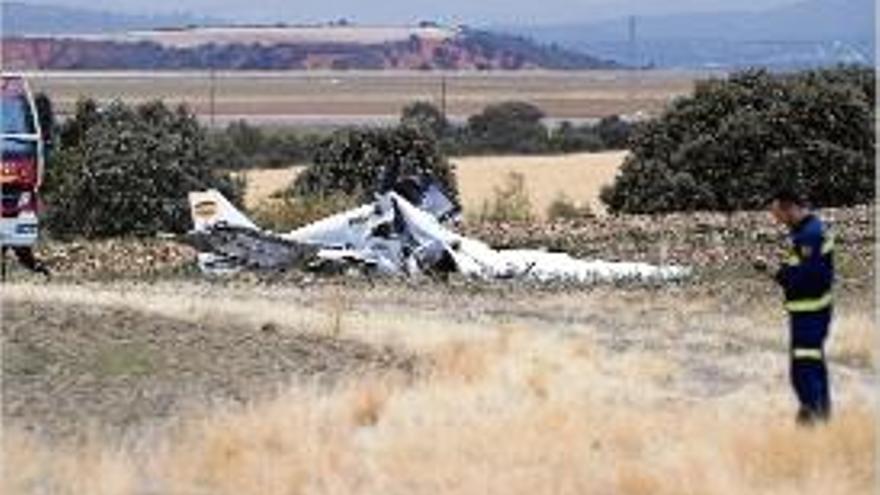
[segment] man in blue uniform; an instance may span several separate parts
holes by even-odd
[[[797,420],[800,425],[809,425],[828,420],[831,413],[831,401],[824,346],[832,317],[834,272],[834,240],[821,220],[809,210],[801,197],[791,191],[783,190],[774,194],[770,207],[771,213],[776,220],[789,228],[790,242],[781,266],[774,276],[785,292],[785,306],[790,318],[791,345],[790,354],[791,359],[790,376],[794,390],[800,403]],[[766,271],[768,264],[758,261],[755,267]]]

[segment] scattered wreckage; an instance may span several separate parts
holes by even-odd
[[[285,234],[266,231],[257,226],[216,190],[191,192],[189,198],[194,228],[186,237],[186,242],[197,249],[199,266],[206,274],[226,274],[244,270],[283,272],[292,269],[342,273],[354,269],[372,274],[392,276],[447,276],[454,273],[481,280],[527,280],[541,282],[593,283],[632,280],[668,282],[687,278],[692,274],[688,267],[582,260],[566,254],[535,250],[497,250],[480,241],[463,236],[451,230],[459,216],[459,209],[430,178],[409,178],[377,194],[373,202],[329,217]]]

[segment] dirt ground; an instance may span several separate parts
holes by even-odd
[[[52,435],[80,435],[95,423],[123,434],[126,429],[167,419],[189,407],[225,401],[238,403],[269,398],[292,380],[312,380],[328,383],[374,370],[414,373],[416,359],[394,349],[283,327],[269,320],[257,326],[209,319],[193,322],[127,307],[59,303],[49,298],[32,300],[3,300],[4,419],[26,429]]]

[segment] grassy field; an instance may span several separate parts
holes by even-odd
[[[497,156],[452,158],[456,168],[462,205],[466,214],[478,214],[485,202],[493,200],[496,189],[505,187],[511,173],[522,175],[533,212],[538,218],[544,217],[551,203],[563,196],[580,206],[587,205],[595,212],[604,211],[598,196],[602,187],[613,182],[619,168],[626,156],[626,152],[606,152],[602,153],[583,153],[549,156]],[[248,207],[255,207],[273,193],[284,188],[294,180],[302,167],[292,167],[285,169],[252,170],[244,173],[248,185],[245,202]]]
[[[342,493],[681,494],[871,494],[875,477],[876,401],[870,300],[841,306],[829,352],[838,414],[828,428],[796,430],[786,368],[787,353],[783,318],[776,303],[736,304],[736,288],[600,289],[559,292],[469,287],[325,286],[301,287],[193,282],[56,284],[15,283],[4,287],[4,494],[338,494]]]
[[[335,125],[353,123],[393,123],[403,106],[417,99],[441,103],[441,79],[445,76],[447,83],[447,106],[450,117],[461,119],[478,112],[488,104],[508,100],[524,100],[539,105],[550,118],[589,119],[615,114],[632,114],[638,112],[657,112],[672,99],[691,92],[695,79],[708,75],[703,73],[651,71],[641,72],[605,71],[571,72],[460,73],[366,72],[343,72],[219,73],[214,80],[216,124],[221,124],[237,118],[244,118],[257,123],[283,125]],[[77,98],[90,96],[106,101],[118,98],[130,102],[141,102],[154,99],[187,103],[204,119],[210,120],[211,78],[208,73],[186,72],[44,72],[29,75],[35,88],[47,92],[57,104],[62,113],[69,112]]]
[[[509,156],[470,157],[454,159],[459,183],[462,204],[466,214],[478,213],[486,201],[491,201],[497,189],[505,187],[511,174],[518,174],[523,177],[525,190],[529,198],[533,214],[540,218],[545,216],[549,206],[556,200],[564,197],[579,206],[589,206],[595,213],[604,211],[599,196],[602,187],[611,184],[628,152],[605,152],[601,153],[584,153],[550,156]]]
[[[385,493],[682,494],[870,494],[876,478],[877,335],[873,320],[873,207],[822,211],[838,234],[839,285],[829,355],[836,409],[829,427],[801,431],[792,425],[796,406],[788,382],[787,330],[778,287],[748,268],[756,255],[772,256],[784,234],[764,213],[706,214],[591,219],[578,224],[471,226],[470,234],[496,245],[551,246],[584,258],[684,262],[697,270],[695,279],[666,287],[635,284],[586,287],[483,284],[454,277],[448,282],[315,277],[303,274],[205,279],[193,271],[193,251],[164,239],[43,244],[40,254],[56,271],[51,283],[14,269],[2,292],[3,494],[204,495]]]

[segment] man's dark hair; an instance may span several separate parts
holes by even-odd
[[[789,205],[802,206],[806,206],[806,201],[802,194],[793,188],[787,187],[782,187],[775,190],[769,198],[770,202],[777,201],[782,204]]]

